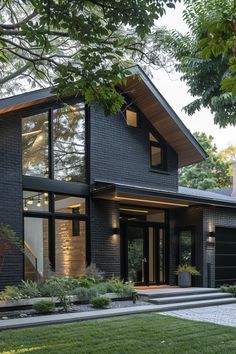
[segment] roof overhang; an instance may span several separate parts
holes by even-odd
[[[5,114],[23,109],[30,107],[36,106],[41,104],[45,104],[51,102],[57,101],[59,98],[56,94],[52,92],[52,88],[44,88],[46,89],[42,89],[10,97],[5,99],[1,99],[0,102],[0,115]]]
[[[127,94],[140,110],[163,137],[166,141],[178,154],[178,165],[181,167],[201,161],[207,158],[207,154],[182,122],[168,103],[139,66],[134,66],[129,68],[130,76],[127,77],[126,85],[119,86],[121,90]],[[15,111],[20,111],[25,109],[43,104],[49,104],[52,102],[60,101],[60,99],[53,90],[53,88],[47,88],[38,90],[0,100],[0,116],[5,116],[5,115]]]
[[[135,66],[128,69],[132,73],[127,79],[127,84],[120,87],[132,100],[140,110],[167,142],[178,154],[178,161],[179,167],[181,167],[201,161],[207,158],[207,154],[183,123],[168,103],[154,85],[144,72],[139,66]]]
[[[148,206],[158,208],[174,208],[194,206],[198,205],[212,206],[223,207],[236,208],[236,201],[231,202],[222,200],[211,199],[202,197],[184,194],[177,191],[173,191],[161,190],[149,188],[119,184],[108,183],[100,182],[96,182],[94,187],[92,193],[93,198],[97,199],[101,199],[110,200],[124,204]]]

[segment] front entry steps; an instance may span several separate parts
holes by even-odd
[[[231,294],[222,292],[218,289],[200,288],[190,288],[186,289],[176,288],[166,288],[168,289],[150,290],[142,291],[138,291],[138,295],[143,297],[147,297],[149,302],[153,304],[157,305],[157,310],[158,312],[184,309],[202,307],[222,305],[233,303],[236,303],[236,298],[233,298]]]

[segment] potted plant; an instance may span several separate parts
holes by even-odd
[[[184,288],[190,287],[191,285],[191,276],[196,276],[200,275],[200,273],[196,268],[196,267],[185,264],[186,265],[179,265],[176,271],[175,272],[178,276],[178,283],[179,287]]]

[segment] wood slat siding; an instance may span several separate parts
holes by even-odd
[[[159,132],[178,154],[179,160],[179,167],[180,167],[196,162],[200,161],[204,158],[197,150],[190,142],[188,138],[185,135],[179,128],[176,123],[173,119],[166,111],[158,101],[146,85],[145,82],[136,77],[130,76],[127,80],[127,85],[121,88],[125,91],[147,118]]]

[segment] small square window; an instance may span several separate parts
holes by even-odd
[[[137,127],[138,116],[137,112],[129,109],[127,109],[126,112],[126,119],[127,125],[134,127]]]

